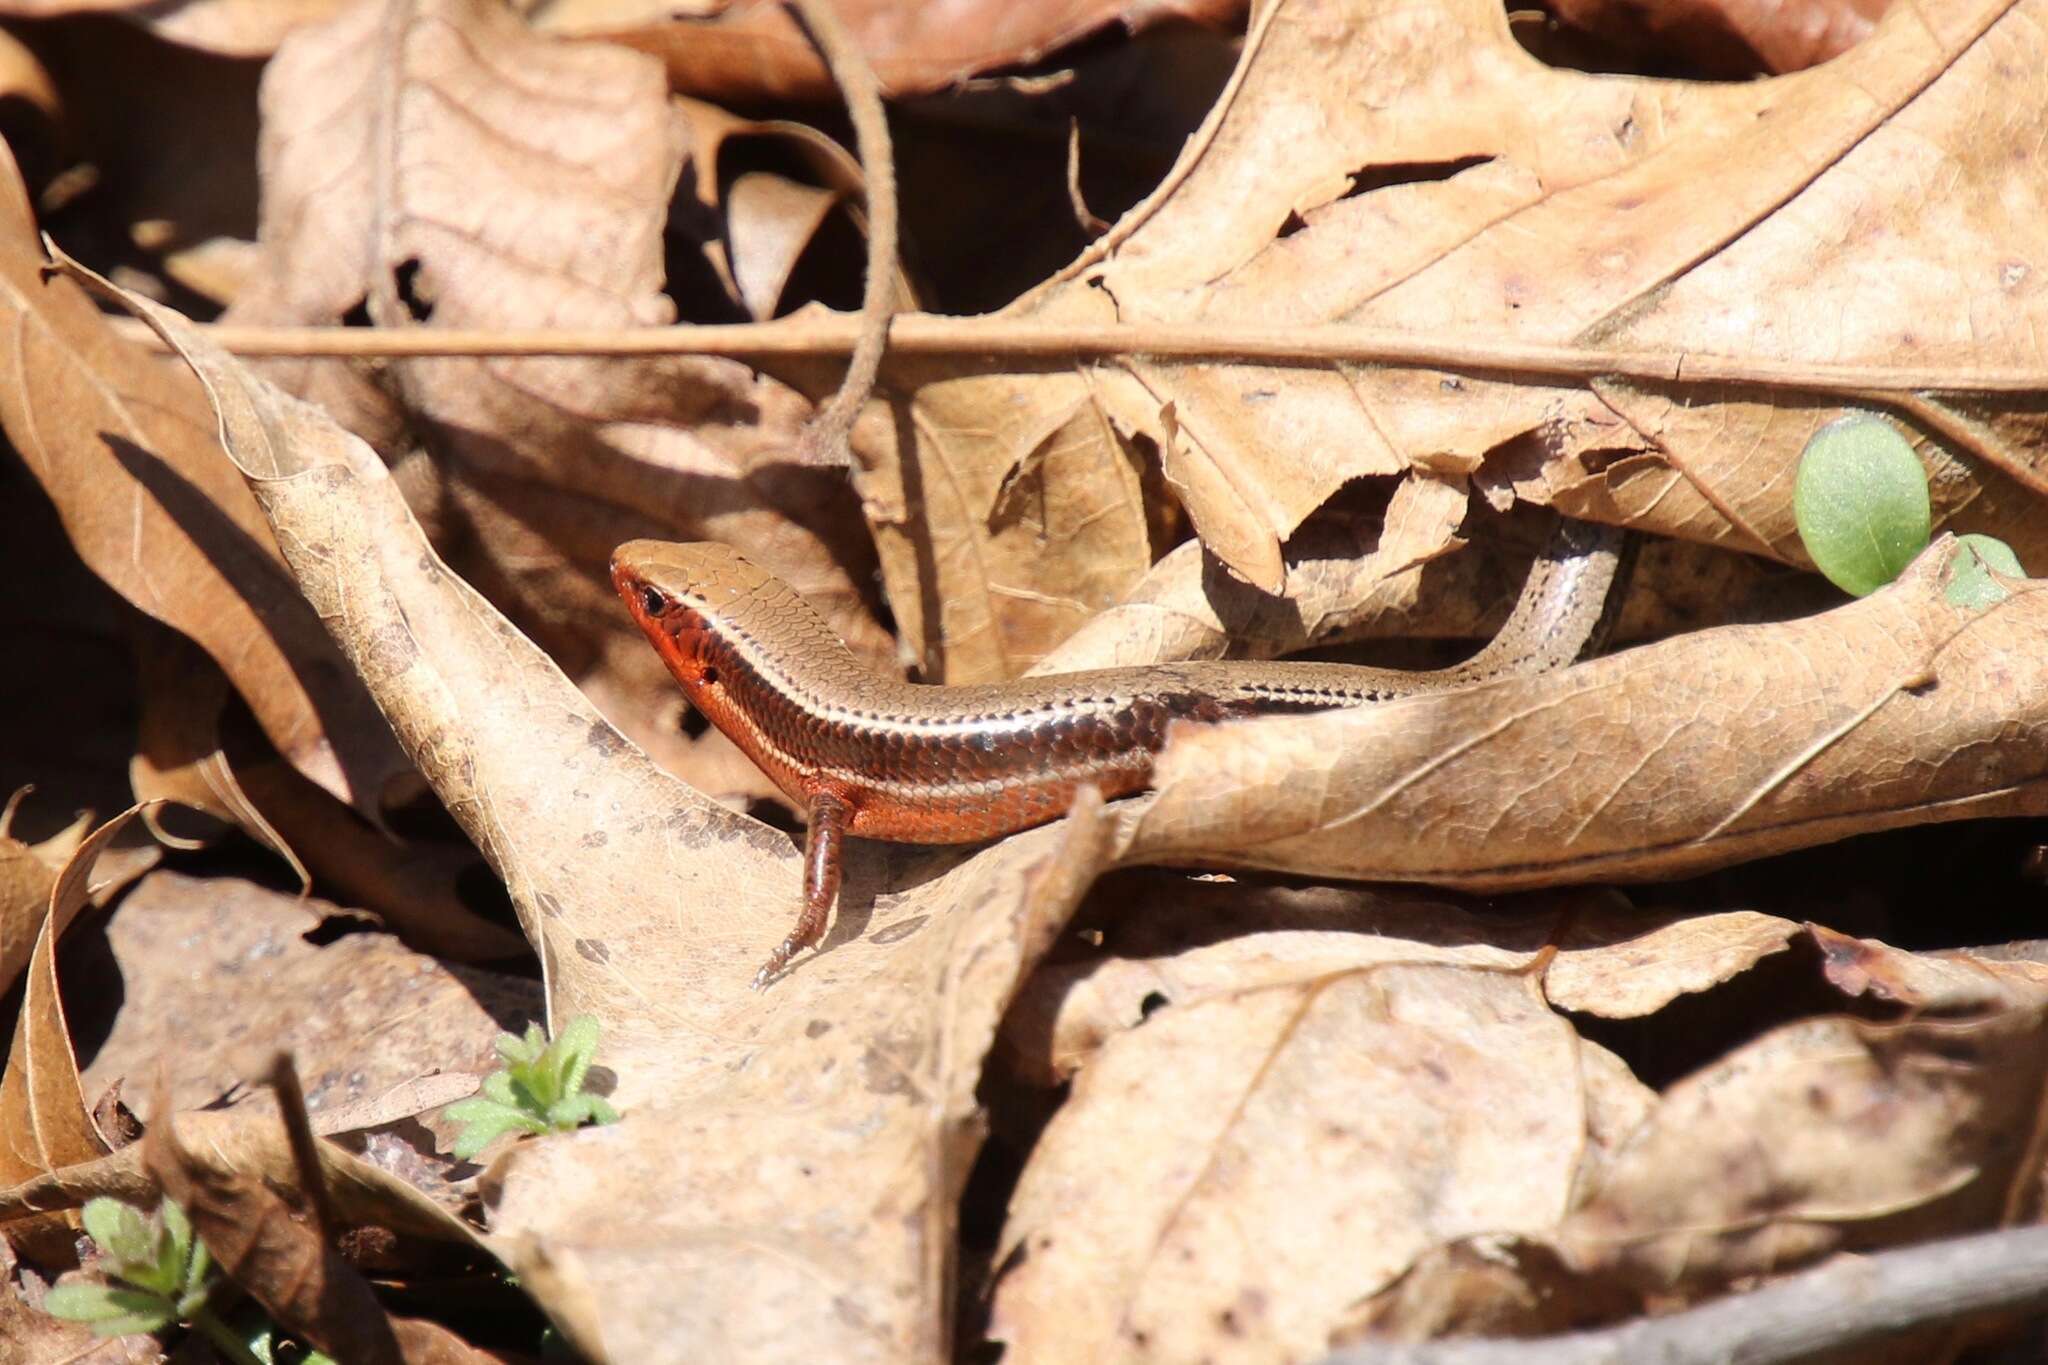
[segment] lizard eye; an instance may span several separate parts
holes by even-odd
[[[641,601],[643,609],[650,616],[658,615],[665,609],[667,602],[663,594],[651,586],[642,586],[641,591]]]

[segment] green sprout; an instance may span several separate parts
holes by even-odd
[[[1794,510],[1800,537],[1817,568],[1831,581],[1849,593],[1862,597],[1891,582],[1930,543],[1932,519],[1927,474],[1907,441],[1892,424],[1870,413],[1853,413],[1823,426],[1808,442],[1800,461],[1794,488]],[[2011,547],[1992,537],[1973,534],[1960,537],[1962,547],[1951,566],[1945,594],[1952,605],[1981,609],[2002,600],[2008,593],[1990,574],[2024,576]]]
[[[157,1332],[181,1322],[205,1334],[226,1358],[240,1365],[258,1365],[257,1359],[207,1305],[213,1263],[205,1245],[195,1237],[189,1218],[179,1205],[165,1196],[153,1217],[110,1197],[90,1199],[81,1212],[85,1229],[102,1252],[101,1268],[116,1284],[60,1284],[47,1292],[43,1309],[55,1317],[87,1324],[102,1337]]]
[[[596,1016],[584,1015],[571,1020],[550,1044],[537,1023],[529,1023],[524,1039],[508,1033],[499,1035],[494,1045],[507,1067],[485,1077],[478,1094],[445,1107],[442,1115],[465,1125],[453,1145],[454,1156],[469,1161],[500,1135],[514,1130],[537,1134],[572,1130],[586,1123],[610,1124],[620,1117],[605,1097],[581,1091],[600,1035]]]
[[[1861,597],[1892,581],[1930,541],[1931,513],[1927,476],[1912,448],[1891,424],[1873,415],[1856,413],[1827,424],[1810,439],[1800,460],[1794,491],[1795,514],[1801,537],[1820,571],[1843,590]]]
[[[1995,574],[2011,577],[2024,577],[2025,573],[2014,551],[2005,542],[1993,537],[1971,533],[1959,536],[1960,548],[1951,572],[1945,596],[1954,605],[1980,609],[1991,606],[2010,595],[2009,590],[1990,575]]]

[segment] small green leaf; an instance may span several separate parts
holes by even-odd
[[[195,1240],[192,1244],[184,1284],[187,1295],[198,1293],[203,1297],[212,1267],[211,1255],[204,1242]]]
[[[179,1204],[166,1196],[161,1199],[157,1214],[160,1224],[168,1241],[170,1251],[182,1265],[189,1257],[193,1242],[193,1229],[188,1216]]]
[[[99,1294],[142,1294],[158,1308],[133,1312],[170,1321],[190,1321],[205,1305],[212,1262],[203,1243],[197,1241],[185,1210],[165,1196],[154,1215],[146,1218],[140,1211],[116,1200],[102,1197],[89,1200],[80,1217],[102,1252],[99,1270],[125,1288],[89,1287]],[[66,1294],[58,1301],[89,1302],[85,1297]],[[122,1330],[156,1330],[152,1327],[130,1327]]]
[[[100,1267],[113,1278],[159,1295],[167,1300],[174,1299],[182,1289],[184,1265],[175,1258],[175,1248],[168,1244],[160,1224],[151,1224],[151,1233],[157,1245],[152,1247],[150,1259],[134,1259],[108,1258]]]
[[[444,1117],[455,1122],[470,1123],[481,1121],[496,1121],[500,1116],[513,1115],[523,1115],[523,1111],[480,1095],[475,1095],[446,1105],[442,1112]]]
[[[2008,589],[1991,577],[1992,572],[2009,577],[2025,577],[2016,553],[2004,542],[1994,537],[1972,533],[1959,536],[1959,549],[1951,564],[1945,597],[1953,605],[1975,609],[1989,608],[2010,595]]]
[[[570,1020],[564,1027],[554,1045],[562,1063],[554,1099],[575,1095],[581,1090],[598,1043],[600,1026],[595,1015],[582,1015]]]
[[[1809,440],[1799,465],[1794,492],[1795,517],[1803,543],[1819,570],[1838,586],[1855,595],[1865,595],[1892,581],[1927,544],[1931,534],[1931,511],[1925,471],[1905,439],[1887,420],[1858,412],[1829,423]]]
[[[108,1336],[154,1332],[170,1325],[176,1320],[171,1304],[161,1297],[142,1290],[95,1284],[59,1285],[49,1290],[44,1299],[44,1311],[55,1317],[90,1324],[97,1335]]]
[[[515,1039],[510,1035],[505,1035],[505,1040],[511,1043],[510,1050],[501,1047],[501,1053],[513,1069],[529,1068],[545,1056],[548,1048],[548,1040],[539,1022],[529,1021],[524,1037]]]
[[[506,1069],[488,1074],[484,1079],[480,1087],[480,1094],[497,1103],[515,1108],[519,1101],[514,1092],[512,1073]]]
[[[499,1135],[517,1128],[533,1133],[570,1130],[587,1122],[616,1123],[619,1113],[602,1097],[581,1092],[601,1036],[597,1017],[585,1015],[568,1022],[551,1044],[536,1024],[530,1024],[523,1038],[501,1033],[494,1044],[508,1066],[483,1078],[478,1094],[444,1108],[443,1116],[465,1125],[451,1148],[460,1159],[471,1159]]]
[[[500,1104],[478,1096],[449,1105],[442,1111],[445,1117],[465,1125],[452,1145],[451,1151],[459,1160],[471,1160],[501,1134],[517,1129],[536,1134],[547,1131],[545,1122],[521,1109]]]
[[[550,1107],[549,1114],[550,1126],[562,1130],[572,1129],[587,1123],[602,1125],[618,1122],[619,1114],[604,1097],[592,1094],[577,1094],[563,1098]]]
[[[116,1262],[153,1261],[153,1237],[141,1212],[129,1205],[111,1197],[97,1197],[88,1201],[80,1215],[84,1227],[105,1257]]]
[[[206,1267],[206,1262],[195,1262],[193,1229],[183,1208],[165,1196],[160,1202],[152,1227],[152,1261],[146,1265],[123,1265],[114,1271],[115,1276],[175,1299],[198,1292]]]

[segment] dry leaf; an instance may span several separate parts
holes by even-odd
[[[493,1210],[492,1231],[513,1243],[507,1259],[582,1351],[607,1362],[651,1360],[682,1338],[720,1359],[889,1361],[942,1359],[956,1205],[980,1136],[974,1087],[1004,1003],[1100,867],[1103,822],[1089,817],[1008,841],[932,880],[904,877],[915,889],[877,901],[866,938],[845,944],[777,985],[757,1011],[721,1011],[719,1040],[680,1030],[673,1041],[715,1064],[719,1041],[734,1075],[648,1103],[618,1125],[513,1150]],[[630,1083],[653,1059],[607,1050],[600,1055]],[[645,1280],[650,1296],[623,1288]]]
[[[9,101],[17,101],[31,109],[46,123],[57,123],[64,113],[62,99],[50,74],[34,51],[16,35],[9,33],[0,38],[0,90]]]
[[[304,937],[338,908],[219,876],[203,880],[160,870],[132,890],[107,924],[105,935],[122,988],[121,1006],[84,1073],[84,1089],[92,1094],[125,1078],[145,1121],[156,1116],[146,1102],[160,1084],[177,1111],[230,1103],[271,1109],[270,1091],[247,1088],[280,1048],[292,1052],[315,1124],[329,1132],[328,1109],[363,1102],[434,1072],[478,1073],[499,1066],[491,1042],[499,1031],[519,1032],[540,1013],[539,991],[532,982],[449,965],[401,947],[390,935],[358,932],[319,944]]]
[[[1041,376],[961,377],[951,363],[888,361],[884,385],[910,395],[895,431],[914,445],[855,475],[870,517],[900,634],[916,653],[927,679],[958,683],[998,680],[1021,673],[1097,611],[1120,599],[1152,563],[1154,526],[1146,495],[1146,448],[1089,398],[1085,382],[1062,365]]]
[[[1553,9],[1560,19],[1632,49],[1659,49],[1679,53],[1690,69],[1747,77],[1763,71],[1780,73],[1802,70],[1840,55],[1867,37],[1888,6],[1884,0],[1562,0]]]
[[[173,7],[142,5],[137,18],[152,31],[172,42],[214,53],[238,57],[267,56],[295,31],[328,18],[342,9],[349,0],[187,0]]]
[[[1559,1008],[1611,1020],[1649,1016],[1686,994],[1700,993],[1746,973],[1762,960],[1787,950],[1799,929],[1789,921],[1751,911],[1672,917],[1649,915],[1624,905],[1610,908],[1604,917],[1575,916],[1559,951],[1544,973],[1545,994]]]
[[[2038,293],[2022,263],[2048,216],[2008,166],[2034,139],[2007,116],[2034,103],[2014,82],[2040,64],[2040,29],[1998,0],[1943,0],[1931,10],[1895,9],[1876,34],[1822,70],[1744,85],[1689,84],[1546,69],[1521,52],[1498,5],[1274,2],[1257,12],[1238,76],[1164,184],[1067,270],[1002,316],[1052,325],[1370,325],[1410,334],[1456,357],[1463,341],[1716,355],[1770,367],[1918,363],[1967,371],[2024,355]],[[929,654],[945,642],[947,678],[979,679],[1016,671],[1143,572],[1147,558],[1122,514],[1116,468],[1154,448],[1208,550],[1260,588],[1288,587],[1284,542],[1343,485],[1363,477],[1472,468],[1482,490],[1803,564],[1791,519],[1791,469],[1807,435],[1865,394],[1816,397],[1797,388],[1601,382],[1314,363],[1316,341],[1304,333],[1302,363],[1288,366],[1140,359],[973,374],[917,358],[884,369],[899,445],[862,486],[871,506],[922,509],[904,534],[877,527],[898,619]],[[2048,562],[2039,449],[2020,400],[1900,398],[1893,408],[1917,433],[1946,525],[2004,536],[2027,562]],[[999,486],[1038,458],[1055,462],[1028,553],[991,514]]]
[[[110,1149],[92,1122],[82,1090],[56,977],[56,944],[87,901],[87,885],[98,854],[139,811],[133,807],[95,830],[70,860],[52,886],[32,954],[5,1074],[0,1077],[0,1185],[8,1186],[104,1155]]]
[[[60,1320],[41,1311],[42,1294],[49,1288],[30,1274],[25,1274],[6,1239],[0,1237],[0,1341],[8,1345],[7,1365],[161,1365],[162,1351],[154,1337],[134,1335],[113,1339],[98,1339],[85,1324]]]
[[[835,7],[889,95],[903,95],[941,89],[990,68],[1032,64],[1048,53],[1117,22],[1131,31],[1170,19],[1216,24],[1231,22],[1244,8],[1242,0],[1067,0],[1020,4],[996,0],[930,6],[913,0],[834,0]],[[764,99],[827,99],[835,92],[820,59],[789,11],[774,4],[721,5],[698,17],[672,4],[633,0],[569,0],[546,7],[542,22],[555,31],[608,39],[656,54],[664,59],[676,88],[708,98],[744,103]]]
[[[481,1365],[496,1358],[472,1349],[452,1333],[433,1323],[387,1315],[367,1282],[316,1229],[296,1221],[286,1203],[251,1174],[224,1172],[211,1161],[198,1160],[183,1143],[176,1124],[154,1124],[143,1141],[148,1169],[169,1196],[191,1216],[193,1228],[228,1277],[252,1295],[276,1323],[338,1359],[372,1365]]]
[[[1016,1259],[998,1287],[990,1333],[1024,1361],[1129,1358],[1256,1360],[1312,1358],[1326,1348],[1331,1320],[1353,1301],[1390,1281],[1427,1247],[1468,1234],[1547,1231],[1568,1209],[1593,1127],[1583,1075],[1602,1069],[1625,1081],[1625,1070],[1576,1038],[1528,975],[1437,964],[1393,962],[1287,986],[1246,989],[1155,1014],[1144,1028],[1116,1037],[1083,1074],[1036,1149],[1015,1193],[998,1263]]]
[[[1821,925],[1808,925],[1805,931],[1822,952],[1822,970],[1829,982],[1846,996],[1867,997],[1911,1010],[1941,1013],[1979,1012],[1993,1006],[2028,1007],[2042,1000],[2048,989],[2048,964],[2019,959],[1998,961],[1965,952],[1945,957],[1907,954],[1833,931]]]
[[[1675,918],[1593,896],[1573,896],[1541,913],[1481,915],[1440,898],[1353,888],[1286,889],[1162,876],[1136,892],[1122,876],[1101,893],[1117,910],[1104,959],[1054,964],[1038,970],[1004,1020],[1009,1065],[1039,1084],[1058,1084],[1087,1065],[1101,1046],[1168,1005],[1183,1007],[1252,990],[1292,987],[1393,962],[1451,964],[1498,970],[1535,969],[1533,954],[1550,945],[1557,953],[1541,973],[1545,995],[1559,1008],[1602,1018],[1635,1018],[1652,1014],[1680,996],[1710,990],[1785,948],[1801,931],[1790,921],[1746,911]]]
[[[1537,976],[1496,966],[1527,929],[1392,905],[1361,934],[1257,932],[1158,961],[1143,1026],[1109,1030],[1028,1159],[1000,1251],[993,1333],[1023,1360],[1149,1355],[1176,1358],[1306,1358],[1362,1333],[1410,1339],[1447,1330],[1551,1330],[1717,1292],[1737,1278],[1788,1269],[1836,1249],[1877,1247],[1955,1233],[2006,1218],[2037,1182],[2029,1133],[2047,1073],[2039,1037],[2048,977],[2038,966],[1925,958],[1823,932],[1805,970],[1857,992],[1892,997],[1914,1013],[1880,1020],[1828,1014],[1775,1027],[1655,1096],[1612,1055],[1575,1035],[1547,983],[1637,977],[1667,1000],[1735,978],[1761,955],[1781,952],[1795,926],[1752,914],[1663,922],[1631,937],[1621,914],[1571,910],[1551,922],[1580,938]],[[1329,917],[1321,892],[1264,904],[1273,918]],[[1292,959],[1255,956],[1260,943],[1318,939]],[[1694,1010],[1664,1028],[1697,1028]]]
[[[673,322],[675,306],[662,290],[671,201],[691,138],[687,114],[670,103],[657,62],[613,46],[542,39],[491,0],[429,0],[421,5],[366,3],[292,37],[265,74],[261,278],[228,314],[232,321],[334,325],[360,304],[384,327],[627,327]],[[612,674],[602,693],[628,734],[696,776],[696,751],[648,723],[673,688],[613,601],[603,568],[613,547],[638,535],[737,542],[788,575],[866,657],[884,661],[892,650],[858,587],[871,560],[842,473],[794,466],[795,439],[810,406],[796,393],[731,360],[660,356],[640,359],[438,359],[390,364],[382,394],[330,361],[266,371],[358,427],[419,430],[434,458],[405,460],[408,501],[443,528],[457,567],[573,673]],[[752,796],[770,789],[746,767],[728,763],[719,775]]]
[[[0,314],[8,319],[4,360],[12,381],[0,387],[0,424],[61,513],[71,544],[101,578],[142,611],[196,640],[234,682],[279,753],[328,790],[371,811],[404,761],[358,684],[344,673],[324,630],[286,580],[258,511],[220,454],[199,388],[134,346],[116,340],[103,318],[69,281],[45,281],[25,195],[10,165],[0,170],[6,237],[0,244]]]
[[[1159,559],[1122,601],[1090,618],[1031,668],[1041,674],[1168,660],[1277,656],[1344,641],[1390,637],[1485,639],[1496,633],[1515,601],[1536,548],[1553,528],[1550,518],[1470,516],[1459,529],[1460,550],[1387,572],[1417,556],[1386,554],[1390,540],[1414,522],[1398,513],[1441,484],[1417,481],[1400,483],[1383,519],[1327,505],[1287,546],[1288,596],[1274,598],[1217,567],[1198,541],[1186,541]],[[1752,557],[1686,542],[1655,540],[1642,543],[1616,630],[1617,640],[1659,638],[1730,619],[1763,620],[1810,614],[1839,603],[1839,592],[1812,576],[1770,569]]]
[[[0,1189],[20,1186],[104,1156],[111,1147],[97,1127],[83,1092],[56,975],[56,944],[88,902],[88,881],[99,854],[138,812],[133,807],[95,830],[63,867],[51,887],[29,959],[4,1074],[0,1074]],[[17,1247],[39,1249],[39,1260],[60,1252],[70,1238],[65,1224],[51,1217],[38,1217],[10,1231]],[[31,1203],[22,1211],[40,1214],[59,1205]]]
[[[373,1225],[424,1238],[489,1250],[478,1233],[411,1183],[344,1149],[335,1140],[320,1143],[318,1153],[332,1208],[340,1221],[352,1225]],[[298,1182],[292,1152],[275,1113],[186,1112],[161,1120],[176,1123],[182,1145],[220,1179],[249,1178],[280,1188],[291,1188]],[[155,1177],[146,1169],[143,1143],[133,1143],[109,1155],[42,1175],[0,1190],[0,1220],[14,1236],[18,1221],[41,1211],[77,1208],[93,1197],[107,1196],[145,1208],[159,1196]],[[388,1123],[392,1116],[386,1110],[371,1117]]]
[[[731,302],[759,321],[774,316],[787,281],[833,208],[840,207],[865,232],[865,180],[859,163],[839,145],[808,125],[781,120],[748,120],[700,100],[675,100],[691,139],[684,180],[694,190],[695,211],[722,224],[722,233],[699,244]],[[895,272],[899,307],[916,307],[917,293],[900,267]],[[794,159],[809,176],[800,181],[783,172],[782,162]],[[762,161],[776,169],[733,169]]]
[[[1574,1273],[1550,1245],[1537,1239],[1506,1235],[1475,1237],[1429,1249],[1391,1288],[1358,1307],[1332,1334],[1333,1345],[1371,1352],[1387,1343],[1425,1343],[1448,1337],[1539,1337],[1624,1319],[1637,1310],[1635,1298],[1613,1282]]]
[[[2014,1008],[1979,997],[1974,1014],[1878,1022],[1840,1015],[1784,1025],[1673,1087],[1607,1165],[1560,1231],[1560,1245],[1580,1268],[1611,1274],[1644,1291],[1698,1297],[1746,1277],[1791,1269],[1832,1252],[1906,1243],[1999,1224],[2040,1178],[2032,1159],[2043,1084],[2044,1013],[2039,987],[2030,1004]]]
[[[1454,537],[1467,512],[1463,486],[1431,478],[1399,483],[1367,541],[1359,527],[1317,538],[1314,550],[1289,563],[1290,596],[1278,599],[1208,568],[1200,541],[1186,542],[1163,557],[1117,605],[1094,615],[1030,668],[1032,673],[1047,674],[1166,660],[1274,656],[1361,634],[1363,628],[1416,624],[1418,603],[1427,603],[1430,628],[1454,634],[1478,635],[1499,624],[1515,594],[1494,590],[1481,607],[1472,588],[1447,592],[1446,574],[1425,575],[1448,562],[1452,575],[1481,568],[1476,556],[1445,554],[1462,543]],[[1423,583],[1435,590],[1425,599]]]
[[[1839,1250],[1870,1249],[1946,1236],[2015,1218],[2037,1189],[2038,1097],[2045,1079],[2041,1034],[2046,983],[2036,964],[1986,964],[1905,954],[1882,944],[1816,931],[1824,955],[1810,960],[1828,978],[1859,992],[1875,979],[1912,983],[1909,1013],[1883,1018],[1825,1014],[1779,1025],[1673,1084],[1627,1135],[1588,1166],[1574,1209],[1556,1231],[1523,1247],[1512,1272],[1483,1283],[1460,1271],[1457,1246],[1419,1263],[1404,1283],[1362,1306],[1341,1337],[1363,1330],[1407,1332],[1446,1319],[1528,1320],[1524,1305],[1549,1287],[1570,1303],[1590,1304],[1621,1286],[1665,1307],[1707,1296],[1739,1281],[1791,1269]],[[1500,1269],[1510,1263],[1477,1238],[1468,1248]],[[1851,962],[1858,980],[1842,982],[1841,967]]]
[[[0,0],[0,13],[23,18],[41,18],[86,12],[117,13],[173,42],[226,56],[267,56],[292,30],[324,18],[341,8],[348,0],[184,0],[168,7],[151,0]]]
[[[478,913],[465,900],[462,892],[475,888],[481,895],[498,892],[479,856],[466,843],[425,840],[399,845],[384,837],[327,794],[281,763],[259,762],[240,769],[239,784],[268,822],[294,847],[304,849],[312,871],[351,908],[369,911],[416,952],[460,962],[504,961],[527,954],[527,944],[515,931]]]
[[[735,286],[752,319],[760,322],[776,315],[785,286],[802,254],[839,200],[835,192],[763,172],[750,172],[737,177],[727,194],[726,207],[733,241],[732,264]]]
[[[2004,5],[1957,0],[1917,17],[1903,11],[1830,70],[1746,85],[1676,85],[1547,70],[1521,59],[1499,10],[1476,3],[1418,9],[1361,2],[1300,13],[1283,1],[1261,12],[1233,93],[1161,194],[1131,217],[1041,306],[1067,318],[1090,296],[1124,320],[1382,323],[1432,336],[1629,346],[1790,360],[1982,363],[2005,352],[1969,320],[1953,279],[1986,277],[2039,225],[2022,206],[1997,200],[2008,177],[1982,147],[1989,108],[1978,66],[2016,60],[2037,38],[2023,22],[1995,25]],[[1519,436],[1570,459],[1515,484],[1542,500],[1802,561],[1791,526],[1788,471],[1807,434],[1839,409],[1761,404],[1762,396],[1674,387],[1664,394],[1459,380],[1410,371],[1247,371],[1236,366],[1132,366],[1149,402],[1172,401],[1186,444],[1166,456],[1210,548],[1259,583],[1277,582],[1273,547],[1344,479],[1452,452],[1474,459]],[[2027,449],[1993,450],[1989,423],[1968,447],[1930,453],[1946,513],[1971,502],[1968,523],[2041,546],[2018,487],[1983,463],[1998,455],[2026,474]],[[1881,249],[1898,287],[1854,288]],[[1957,441],[1940,403],[1907,412]],[[1277,389],[1281,401],[1244,405],[1237,396],[1253,382]],[[1918,195],[1919,169],[1940,165],[1939,195]],[[1965,208],[1980,187],[2000,207],[1983,214]],[[1304,439],[1303,425],[1326,412],[1328,432]],[[1351,61],[1355,43],[1380,59]]]
[[[39,857],[34,848],[0,832],[0,995],[10,990],[27,963],[41,926],[49,914],[50,894],[56,881],[56,870]],[[21,795],[18,791],[8,804],[6,820],[0,826],[8,824]]]
[[[1983,613],[1949,605],[1940,586],[1953,543],[1943,539],[1882,593],[1805,621],[1697,633],[1536,678],[1318,716],[1179,730],[1156,768],[1157,799],[1129,815],[1125,861],[1198,861],[1333,875],[1495,889],[1622,878],[1670,877],[1883,827],[2048,810],[2048,686],[2014,661],[2038,656],[2048,635],[2048,591],[2033,583]]]
[[[147,623],[138,629],[141,717],[138,727],[137,752],[129,766],[131,785],[138,803],[177,802],[240,830],[284,860],[305,890],[312,883],[304,863],[243,790],[221,744],[220,721],[229,697],[228,682],[202,651],[178,633]],[[146,809],[143,816],[154,839],[168,847],[186,849],[206,846],[211,838],[174,835],[162,825],[157,809]]]
[[[622,1124],[515,1147],[494,1170],[493,1245],[587,1356],[635,1361],[683,1336],[796,1358],[893,1359],[933,1353],[943,1336],[942,1265],[973,1144],[974,1086],[1003,1005],[1101,865],[1107,822],[1092,817],[1011,840],[969,859],[926,854],[915,868],[885,869],[873,848],[852,861],[832,948],[759,996],[746,983],[795,910],[798,855],[785,836],[724,811],[659,772],[596,717],[554,666],[436,560],[377,457],[319,412],[254,379],[168,313],[128,299],[197,366],[220,408],[225,436],[320,609],[438,793],[503,876],[546,971],[550,1022],[594,1013],[605,1031],[597,1061],[614,1074]]]

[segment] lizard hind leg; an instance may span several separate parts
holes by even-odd
[[[811,797],[805,848],[803,900],[796,926],[758,971],[752,984],[755,990],[762,989],[786,967],[795,955],[822,939],[840,889],[844,843],[852,812],[846,800],[828,792]]]

